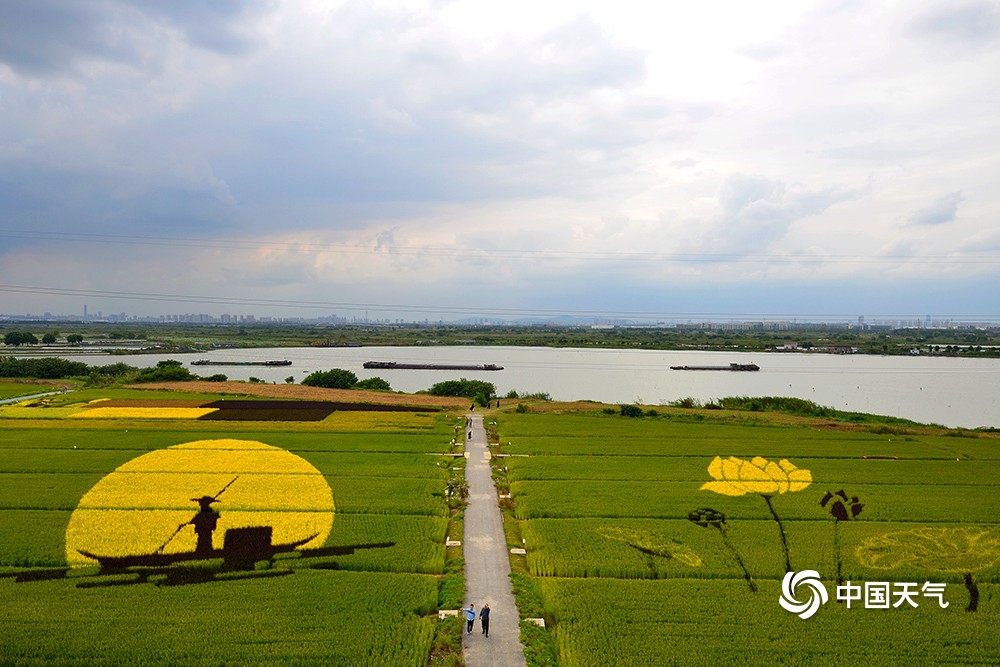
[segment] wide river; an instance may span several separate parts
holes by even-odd
[[[704,401],[730,396],[792,396],[842,410],[880,414],[954,427],[1000,426],[1000,359],[976,359],[792,353],[754,353],[610,350],[524,347],[432,346],[418,347],[294,348],[220,350],[195,355],[78,356],[69,358],[96,365],[121,361],[138,367],[153,366],[162,359],[232,361],[291,360],[291,367],[231,366],[188,367],[202,376],[220,372],[237,381],[254,377],[281,384],[290,376],[297,382],[313,371],[337,368],[351,370],[361,379],[379,375],[396,390],[410,392],[426,389],[440,381],[462,377],[492,381],[501,397],[512,389],[522,393],[544,392],[556,400],[593,400],[608,403],[641,403],[655,406],[688,396]],[[361,365],[368,360],[414,363],[497,364],[505,368],[497,371],[366,370]],[[732,362],[759,364],[759,372],[677,371],[669,368],[678,365],[727,365]]]

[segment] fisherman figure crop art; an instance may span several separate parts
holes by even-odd
[[[192,501],[199,503],[200,510],[189,522],[194,528],[197,537],[196,554],[210,555],[213,549],[213,542],[212,537],[220,515],[210,506],[217,501],[215,497],[203,496]]]
[[[238,474],[214,496],[204,496],[191,500],[199,504],[199,511],[192,519],[179,525],[172,535],[157,549],[155,553],[161,553],[176,536],[188,525],[193,525],[197,538],[195,553],[200,556],[211,557],[213,552],[213,544],[212,535],[217,526],[220,515],[211,506],[239,478]]]

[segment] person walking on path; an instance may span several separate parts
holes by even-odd
[[[485,603],[479,614],[481,623],[482,630],[482,634],[489,638],[489,627],[490,611],[489,604]]]
[[[476,614],[474,610],[474,605],[470,602],[469,608],[465,610],[466,617],[467,623],[467,633],[471,634],[473,629],[476,618]]]

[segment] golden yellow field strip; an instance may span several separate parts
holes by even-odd
[[[207,405],[208,401],[200,399],[117,399],[101,398],[90,401],[88,404],[97,407],[128,407],[141,408],[145,407],[158,408],[185,407],[202,407]]]
[[[77,418],[112,419],[195,419],[216,411],[216,408],[172,407],[168,408],[162,407],[98,407],[79,411],[69,416]]]
[[[381,411],[377,412],[355,411],[337,411],[328,416],[322,423],[330,429],[341,431],[390,431],[418,429],[424,428],[431,429],[436,426],[436,415],[432,413],[400,412]]]
[[[276,473],[189,473],[155,472],[131,473],[116,472],[108,475],[83,496],[78,506],[82,509],[112,509],[119,508],[152,509],[169,509],[198,508],[193,499],[217,494],[225,488],[218,502],[218,509],[227,508],[246,510],[277,510],[288,511],[333,508],[332,495],[324,478],[318,474]]]
[[[0,419],[30,419],[41,420],[64,419],[72,416],[79,410],[78,406],[55,408],[50,408],[26,407],[19,404],[5,406],[0,406]]]
[[[221,440],[199,441],[215,443],[215,447],[197,447],[198,442],[155,451],[123,464],[116,472],[138,473],[143,472],[199,473],[251,473],[320,474],[318,470],[307,461],[286,451],[264,445],[260,448],[238,446],[234,443],[247,443],[253,441]]]

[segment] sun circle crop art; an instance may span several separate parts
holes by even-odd
[[[97,561],[90,556],[126,557],[153,554],[209,553],[223,548],[226,532],[235,529],[270,528],[274,544],[295,544],[301,548],[322,547],[332,528],[335,510],[332,492],[321,472],[306,460],[283,449],[255,441],[228,439],[193,441],[148,453],[129,461],[100,480],[81,499],[71,517],[66,532],[66,562],[72,566],[94,565]]]

